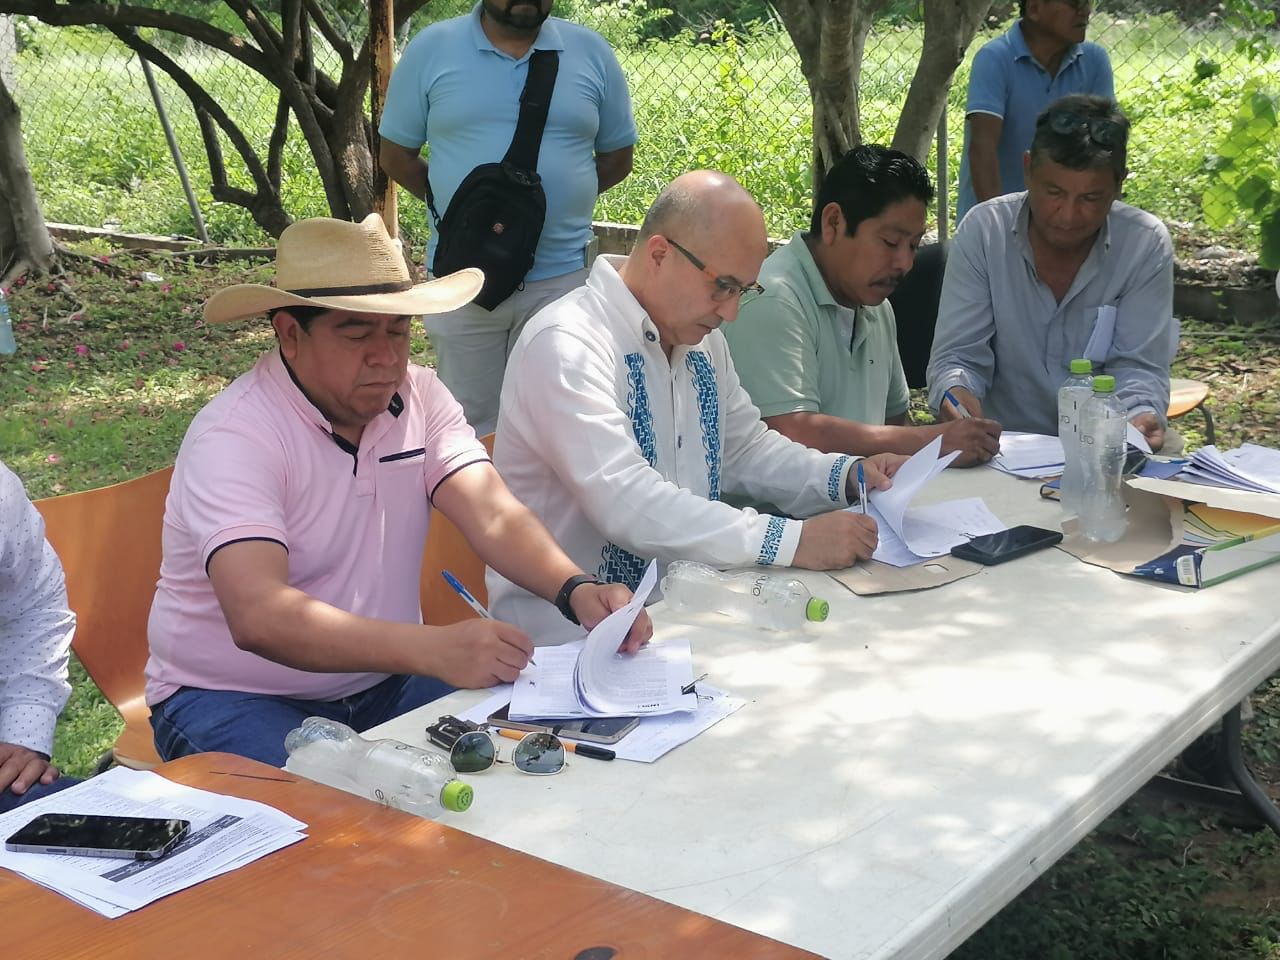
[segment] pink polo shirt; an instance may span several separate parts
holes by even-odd
[[[358,451],[334,439],[329,422],[298,388],[277,349],[270,351],[195,416],[179,452],[166,505],[161,573],[148,625],[147,702],[158,703],[183,686],[253,692],[316,700],[333,700],[370,688],[387,674],[314,673],[290,668],[236,648],[206,572],[208,561],[218,549],[241,539],[265,539],[280,542],[288,551],[289,584],[320,600],[360,616],[420,624],[419,582],[433,492],[453,471],[488,457],[454,398],[431,370],[413,364],[390,407],[365,427]]]

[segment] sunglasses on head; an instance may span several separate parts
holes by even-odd
[[[499,762],[497,744],[490,733],[474,724],[446,715],[426,729],[431,742],[449,751],[450,762],[458,774],[482,772]],[[534,731],[525,735],[515,746],[511,762],[518,771],[533,775],[550,775],[559,773],[565,766],[565,746],[556,735],[543,731]]]
[[[1048,126],[1056,134],[1066,136],[1085,131],[1095,145],[1105,150],[1113,150],[1120,144],[1122,137],[1122,125],[1109,118],[1103,117],[1086,117],[1069,110],[1053,110],[1038,118],[1037,127]]]

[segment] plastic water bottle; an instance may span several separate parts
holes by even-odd
[[[1093,378],[1093,396],[1082,405],[1080,432],[1083,481],[1080,515],[1080,529],[1084,536],[1093,541],[1115,542],[1124,535],[1127,523],[1122,487],[1122,480],[1126,449],[1127,410],[1114,395],[1115,379],[1109,375],[1099,375]]]
[[[670,564],[661,585],[665,601],[676,611],[716,612],[747,622],[782,631],[797,630],[807,622],[826,621],[830,607],[826,600],[813,597],[801,581],[760,572],[725,573],[703,564],[689,561],[675,561]]]
[[[1070,362],[1070,375],[1058,392],[1058,435],[1064,449],[1064,469],[1060,481],[1060,499],[1065,511],[1070,515],[1079,513],[1082,488],[1082,475],[1079,436],[1081,406],[1092,396],[1092,364],[1086,359],[1075,359]]]
[[[16,353],[16,343],[13,332],[10,312],[4,291],[0,288],[0,355],[10,355]]]
[[[285,770],[418,816],[434,818],[443,810],[458,812],[468,810],[473,798],[473,788],[457,778],[449,759],[441,754],[389,739],[365,740],[346,724],[319,717],[310,717],[286,736],[285,747],[289,754]]]

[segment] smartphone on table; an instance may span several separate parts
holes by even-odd
[[[609,744],[615,743],[638,725],[640,717],[617,717],[570,719],[557,719],[545,718],[517,721],[508,718],[509,704],[491,714],[486,722],[493,726],[531,732],[551,732],[573,740]]]
[[[1064,538],[1061,532],[1028,525],[1020,525],[1000,532],[976,537],[953,548],[950,555],[961,559],[970,560],[986,565],[995,565],[1059,543]]]
[[[147,860],[158,859],[171,851],[189,833],[190,821],[179,819],[56,813],[46,813],[38,816],[6,839],[5,848],[13,852],[40,853]]]

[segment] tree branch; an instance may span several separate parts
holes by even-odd
[[[110,28],[149,27],[167,31],[188,37],[227,54],[254,70],[269,77],[268,63],[259,50],[247,44],[245,38],[220,30],[201,20],[161,10],[117,4],[79,3],[71,6],[51,3],[46,0],[0,0],[0,13],[28,15],[54,26],[97,25]]]
[[[348,40],[337,31],[325,14],[323,9],[316,0],[305,0],[306,8],[317,28],[328,43],[340,56],[345,66],[350,66],[353,56],[353,49]]]
[[[278,98],[276,117],[269,143],[267,166],[267,173],[277,193],[280,191],[282,180],[282,157],[283,149],[287,140],[290,111],[289,105],[282,93]]]

